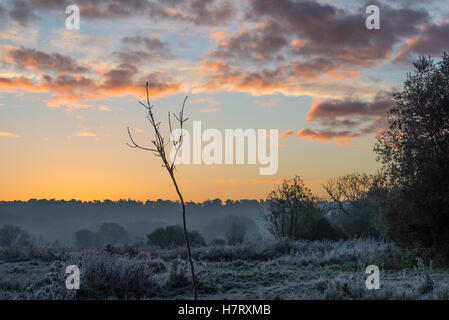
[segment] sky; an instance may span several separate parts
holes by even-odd
[[[380,168],[373,151],[376,133],[386,127],[386,115],[393,102],[391,93],[400,90],[416,56],[431,55],[437,60],[449,47],[449,3],[444,0],[367,2],[363,1],[225,0],[97,0],[7,0],[0,3],[0,200],[26,200],[34,198],[94,200],[130,198],[140,200],[177,199],[177,195],[159,158],[148,152],[128,147],[127,125],[140,145],[151,145],[152,132],[139,101],[145,98],[145,82],[149,82],[150,98],[162,126],[167,126],[167,111],[178,112],[186,95],[187,131],[194,121],[201,121],[203,128],[279,129],[279,169],[273,176],[259,176],[259,165],[180,165],[175,172],[185,200],[202,201],[209,199],[263,199],[283,179],[299,175],[316,194],[323,195],[321,185],[331,178],[354,172],[375,173]],[[80,29],[66,29],[66,6],[76,4],[80,10]],[[365,22],[368,16],[365,10],[370,3],[380,8],[380,29],[366,29]]]

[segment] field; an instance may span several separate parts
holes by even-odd
[[[408,250],[400,249],[390,243],[373,240],[362,240],[358,239],[338,242],[316,241],[297,241],[291,242],[271,241],[230,246],[213,246],[197,248],[193,250],[198,279],[200,299],[449,299],[449,269],[443,267],[436,261],[431,261],[427,250]],[[0,299],[191,299],[191,289],[184,249],[178,248],[163,250],[155,247],[139,246],[108,247],[87,249],[32,247],[24,249],[0,249]],[[80,291],[67,290],[65,286],[65,266],[77,264],[81,272]],[[367,290],[365,284],[365,268],[372,263],[380,268],[380,290]]]

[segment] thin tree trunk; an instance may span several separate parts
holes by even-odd
[[[194,300],[197,300],[198,295],[197,290],[197,285],[195,276],[194,265],[191,252],[190,242],[188,237],[186,221],[186,215],[185,204],[182,196],[179,189],[175,178],[174,177],[173,173],[170,172],[170,175],[175,186],[178,195],[182,205],[183,217],[183,223],[184,235],[187,249],[191,272],[192,281],[193,293]]]

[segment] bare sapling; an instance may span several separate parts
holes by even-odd
[[[198,295],[197,290],[197,285],[190,243],[187,230],[185,203],[175,176],[176,165],[175,164],[177,156],[182,146],[183,140],[183,125],[189,119],[184,117],[184,109],[188,96],[184,99],[181,110],[178,115],[168,112],[168,125],[174,150],[174,156],[167,156],[166,148],[170,145],[170,139],[166,140],[160,131],[161,122],[155,119],[153,111],[154,105],[151,105],[149,97],[149,84],[147,81],[146,86],[146,103],[139,101],[139,103],[148,111],[147,118],[154,132],[154,136],[151,147],[144,147],[136,143],[128,126],[127,129],[131,143],[126,144],[131,147],[153,152],[156,156],[161,158],[163,165],[168,172],[176,191],[182,206],[183,228],[187,252],[191,273],[193,292],[193,299],[197,300]],[[171,116],[175,118],[179,125],[180,131],[179,137],[173,136],[172,121]]]

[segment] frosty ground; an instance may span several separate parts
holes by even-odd
[[[390,243],[374,240],[357,239],[337,242],[323,241],[269,241],[231,246],[227,245],[195,248],[194,255],[198,278],[200,299],[449,299],[449,270],[437,259],[433,259],[426,249],[401,249]],[[0,299],[190,299],[192,293],[184,248],[163,249],[135,245],[84,249],[37,247],[22,249],[0,249]],[[77,292],[65,288],[65,266],[77,264],[81,271],[81,288]],[[365,268],[372,264],[379,266],[381,288],[377,290],[367,290],[365,284]]]

